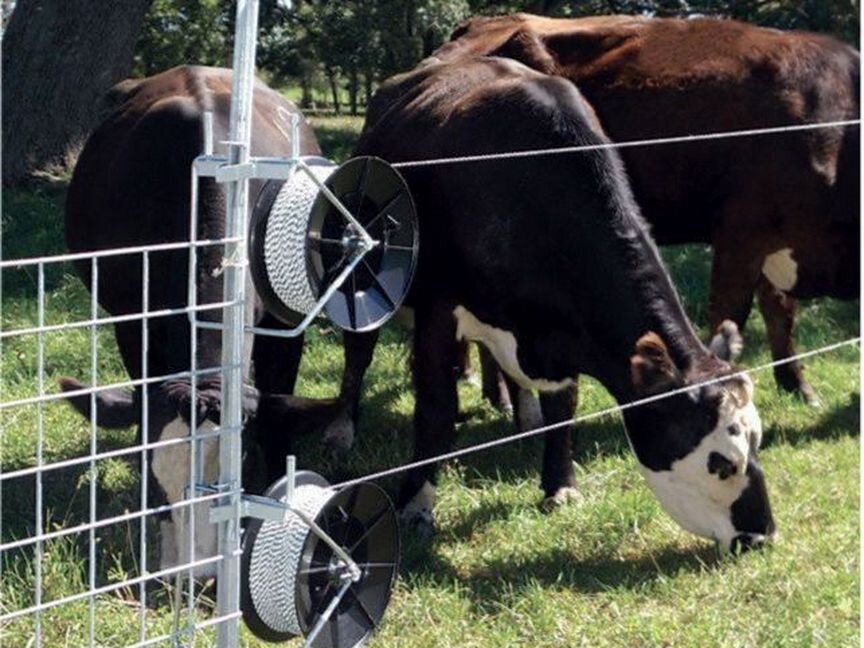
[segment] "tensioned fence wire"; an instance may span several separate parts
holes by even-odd
[[[834,351],[844,347],[860,343],[862,339],[858,336],[748,369],[741,370],[658,394],[599,410],[580,416],[463,448],[405,464],[334,484],[330,488],[339,489],[365,482],[380,479],[432,464],[453,459],[513,442],[522,440],[562,428],[620,413],[627,410],[665,400],[682,394],[693,393],[705,387],[718,384],[818,355]]]
[[[395,168],[406,168],[488,161],[527,158],[570,153],[630,148],[733,139],[766,135],[810,131],[860,125],[860,119],[833,121],[728,131],[721,131],[708,133],[634,140],[538,149],[424,159],[390,163]]]
[[[813,350],[667,392],[596,411],[591,413],[383,470],[333,485],[335,489],[379,479],[539,435],[561,428],[615,414],[709,386],[860,343],[859,336]],[[525,158],[581,152],[708,141],[856,126],[860,126],[860,119],[838,121],[584,145],[395,162],[391,166],[403,168]],[[38,327],[0,331],[0,345],[4,339],[87,328],[94,332],[99,326],[137,320],[145,321],[185,313],[192,315],[209,310],[220,310],[233,302],[219,302],[202,305],[193,304],[171,309],[149,310],[146,303],[142,305],[142,312],[99,318],[94,307],[88,320],[46,325],[42,313]],[[143,586],[145,582],[185,572],[190,575],[195,567],[213,564],[223,559],[222,554],[192,561],[164,570],[146,572],[139,577],[124,579],[95,588],[92,554],[90,586],[86,591],[59,599],[43,602],[39,596],[35,605],[0,614],[0,623],[35,614],[74,601],[90,599],[92,605],[95,596],[135,585]],[[35,474],[39,476],[51,470],[92,463],[99,460],[192,442],[190,463],[194,463],[195,442],[218,437],[230,430],[218,428],[209,433],[198,432],[185,438],[162,441],[152,441],[100,453],[95,451],[95,430],[91,436],[91,454],[46,464],[39,455],[37,466],[0,473],[0,487],[4,481]],[[178,250],[241,242],[235,238],[136,246],[91,252],[0,261],[0,271],[35,265],[39,268],[40,300],[44,300],[44,265],[51,263],[90,260],[120,255]],[[141,510],[48,532],[40,530],[33,536],[0,544],[0,553],[32,544],[39,546],[53,539],[133,520],[217,500],[220,493],[187,498],[177,503],[156,507],[142,506]],[[39,380],[39,396],[0,403],[0,411],[32,404],[40,405],[72,396],[95,395],[103,391],[123,387],[143,387],[174,378],[190,378],[194,394],[197,376],[223,372],[225,366],[193,370],[166,375],[92,386],[65,393],[45,393],[43,357]],[[208,619],[180,629],[182,633],[234,619],[238,612]],[[178,638],[176,633],[150,639],[145,636],[147,621],[143,620],[138,647]],[[192,611],[194,594],[190,587],[187,608]],[[91,645],[95,621],[91,607]],[[142,540],[141,555],[147,547]],[[91,555],[95,545],[91,538]]]

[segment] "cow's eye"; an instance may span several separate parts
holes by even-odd
[[[737,436],[741,434],[741,429],[739,425],[733,422],[727,429],[729,436]]]

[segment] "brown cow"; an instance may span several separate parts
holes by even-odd
[[[732,21],[702,18],[689,20],[618,16],[560,20],[518,13],[512,16],[471,19],[457,28],[451,39],[427,61],[453,61],[485,54],[513,58],[537,70],[573,81],[594,107],[607,134],[615,141],[622,141],[852,119],[859,118],[859,55],[856,50],[827,36],[767,29]],[[727,317],[744,326],[756,291],[775,360],[795,354],[792,339],[796,299],[827,296],[851,300],[859,295],[860,163],[858,126],[754,137],[625,149],[621,151],[637,199],[660,245],[703,241],[714,246],[709,320],[713,328]],[[776,379],[784,389],[798,391],[810,404],[818,402],[798,362],[775,368]]]

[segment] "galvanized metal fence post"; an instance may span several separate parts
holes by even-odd
[[[239,611],[240,595],[240,563],[239,552],[240,530],[242,396],[245,320],[246,227],[249,183],[247,175],[241,172],[226,187],[226,236],[232,241],[226,245],[225,256],[227,260],[224,276],[224,298],[229,304],[224,308],[222,359],[224,370],[222,389],[223,414],[221,424],[228,433],[222,436],[220,443],[220,483],[231,486],[228,498],[234,512],[219,525],[219,548],[223,557],[218,566],[218,612],[220,616],[236,615]],[[238,0],[237,5],[233,68],[234,72],[229,150],[229,165],[239,166],[247,164],[250,156],[255,57],[259,4],[258,0]],[[221,648],[234,648],[239,645],[239,618],[235,616],[220,623],[217,636]]]

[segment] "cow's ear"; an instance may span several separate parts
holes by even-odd
[[[730,362],[735,362],[740,356],[743,349],[743,339],[736,324],[730,320],[726,320],[721,323],[716,332],[709,345],[709,349],[721,359]]]
[[[96,413],[96,421],[99,426],[108,429],[117,429],[131,426],[138,422],[140,415],[139,405],[132,392],[121,388],[113,388],[99,391],[95,395]],[[78,394],[64,397],[81,415],[90,420],[92,414],[90,394]],[[84,391],[87,387],[72,377],[60,377],[58,382],[62,391],[68,393]]]
[[[665,392],[683,385],[683,380],[680,373],[674,363],[663,340],[656,333],[650,332],[641,337],[636,343],[635,352],[630,361],[631,378],[637,393],[642,396],[647,396]]]

